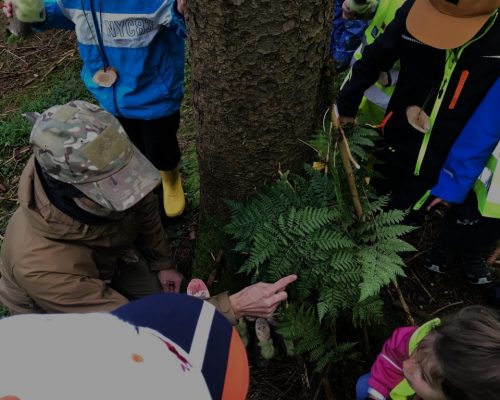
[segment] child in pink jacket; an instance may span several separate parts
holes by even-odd
[[[500,388],[500,320],[496,314],[482,306],[470,306],[442,320],[434,319],[419,327],[404,327],[396,329],[391,337],[386,342],[371,369],[370,373],[359,378],[356,388],[357,400],[374,399],[388,399],[401,400],[410,399],[433,400],[493,400],[499,398]]]

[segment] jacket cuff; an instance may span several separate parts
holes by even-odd
[[[42,31],[53,28],[58,29],[64,29],[71,30],[76,29],[74,25],[67,14],[60,8],[57,1],[44,1],[45,11],[45,21],[38,23],[32,23],[33,28],[37,31]]]
[[[452,203],[460,204],[464,202],[471,188],[472,187],[463,187],[452,172],[444,168],[440,172],[438,183],[431,189],[431,194],[437,197],[441,198],[446,201]]]
[[[344,101],[344,96],[340,95],[337,101],[337,108],[339,115],[356,118],[357,112],[357,111],[359,107],[359,104],[356,105],[348,104]]]
[[[185,23],[184,17],[177,10],[177,0],[176,0],[172,2],[171,16],[172,14],[172,24],[175,25],[177,35],[183,38],[187,37],[187,29]]]
[[[229,299],[229,293],[227,291],[211,297],[206,300],[207,301],[216,307],[216,308],[232,325],[236,325],[237,321]]]
[[[383,395],[373,388],[369,387],[368,390],[368,394],[373,398],[377,400],[384,400],[387,398],[383,396]]]

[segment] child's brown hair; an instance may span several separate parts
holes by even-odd
[[[438,364],[431,370],[432,380],[440,385],[447,400],[492,400],[500,398],[500,320],[497,314],[484,306],[470,306],[464,308],[455,314],[445,317],[440,325],[435,328],[429,335],[429,341],[423,339],[423,358],[432,359]]]

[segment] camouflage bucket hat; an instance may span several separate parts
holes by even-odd
[[[121,211],[130,208],[155,188],[160,182],[159,172],[129,140],[124,130],[117,119],[105,110],[84,101],[72,101],[65,105],[52,107],[43,113],[36,121],[31,132],[30,141],[33,145],[35,157],[44,171],[55,179],[73,185],[91,199],[106,208]]]

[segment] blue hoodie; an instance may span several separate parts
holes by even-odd
[[[500,140],[500,114],[499,110],[500,98],[500,79],[497,79],[472,116],[454,143],[440,172],[437,184],[432,188],[431,193],[435,196],[452,203],[462,203],[485,166],[489,157]]]
[[[185,26],[183,18],[177,13],[175,0],[150,0],[146,1],[128,0],[45,0],[46,21],[37,27],[43,29],[55,28],[75,30],[83,66],[81,74],[82,80],[101,106],[116,116],[144,120],[156,119],[170,115],[179,110],[183,94],[184,64],[184,46]],[[103,58],[108,58],[110,66],[118,71],[118,80],[111,88],[100,87],[91,80],[95,73],[105,66]],[[101,35],[104,51],[104,57],[100,54],[99,37]],[[98,32],[94,29],[97,24]]]

